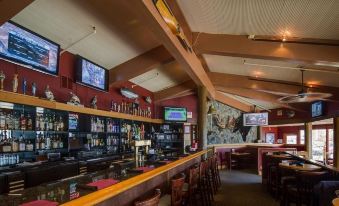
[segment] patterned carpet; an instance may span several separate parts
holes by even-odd
[[[274,200],[264,189],[261,184],[261,177],[250,171],[241,170],[237,170],[229,171],[222,170],[220,174],[221,176],[222,185],[215,197],[214,205],[219,206],[278,206],[279,202]]]

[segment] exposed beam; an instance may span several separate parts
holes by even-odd
[[[13,17],[30,4],[35,0],[0,0],[0,25],[1,25],[9,20]]]
[[[194,38],[198,37],[195,41],[194,50],[199,54],[206,54],[230,56],[265,59],[278,60],[298,61],[311,64],[321,61],[324,62],[339,62],[339,47],[337,46],[316,45],[292,43],[287,43],[263,41],[256,41],[248,39],[246,35],[235,35],[217,34],[199,33],[201,34],[193,33]]]
[[[152,0],[131,0],[133,6],[140,19],[143,23],[147,24],[149,28],[153,31],[158,40],[164,44],[164,45],[172,55],[178,62],[193,80],[197,84],[206,87],[208,93],[213,99],[215,91],[214,87],[212,83],[208,77],[200,61],[194,52],[187,51],[181,44],[178,38],[172,33],[170,29],[165,22],[154,5]]]
[[[117,66],[109,70],[109,84],[111,85],[120,83],[124,81],[127,81],[133,78],[153,69],[161,65],[169,62],[174,61],[174,59],[171,54],[167,51],[165,47],[161,46],[152,49]]]
[[[187,22],[184,16],[182,11],[179,6],[177,2],[177,0],[167,0],[166,2],[170,8],[173,13],[173,14],[176,18],[176,19],[181,27],[187,39],[190,43],[192,46],[193,35],[188,23]]]
[[[215,100],[216,100],[224,104],[228,105],[232,107],[240,110],[244,112],[252,112],[253,110],[251,106],[243,103],[225,95],[222,93],[217,91],[215,94]]]
[[[220,86],[230,88],[234,87],[251,89],[259,91],[275,92],[278,93],[297,94],[301,89],[301,84],[293,82],[286,82],[275,80],[254,78],[245,76],[213,72],[209,72],[208,74],[215,87]],[[327,92],[332,93],[336,98],[338,95],[338,87],[333,87],[317,85],[313,85],[312,87],[307,87],[308,91],[317,92]]]
[[[176,98],[189,95],[195,93],[196,86],[194,82],[191,80],[189,80],[180,84],[154,93],[154,101],[156,102],[163,101],[163,100]]]

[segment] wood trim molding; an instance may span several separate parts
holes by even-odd
[[[175,60],[170,53],[166,49],[164,46],[159,46],[152,49],[117,66],[109,70],[109,85],[111,86],[131,79],[149,71],[163,64],[168,63]]]
[[[86,108],[70,105],[63,103],[41,99],[37,97],[10,92],[6,91],[0,91],[0,101],[12,103],[21,104],[32,106],[41,107],[51,109],[80,113],[108,117],[125,119],[145,122],[156,123],[163,123],[163,119],[155,119],[144,117],[127,114],[102,110],[89,108]]]
[[[154,93],[154,101],[157,102],[169,99],[190,95],[195,93],[196,86],[194,82],[191,80],[189,80],[180,84]]]

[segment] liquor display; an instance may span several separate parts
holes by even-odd
[[[6,76],[2,70],[0,72],[0,90],[3,90],[4,88],[4,81],[6,77]]]

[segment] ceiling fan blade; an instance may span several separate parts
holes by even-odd
[[[282,96],[292,96],[297,94],[288,93],[280,92],[279,92],[267,90],[263,90],[259,89],[260,90],[255,90],[258,91],[263,92],[275,95]]]

